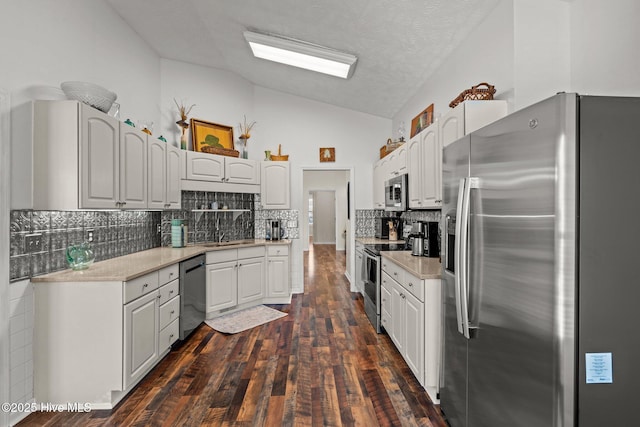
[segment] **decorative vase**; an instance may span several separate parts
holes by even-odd
[[[240,157],[244,159],[248,159],[248,153],[247,146],[248,138],[239,137],[239,145],[238,150],[240,154]]]
[[[186,150],[187,148],[187,138],[186,129],[183,128],[182,131],[181,140],[180,138],[181,145],[181,149]]]
[[[82,270],[86,269],[94,262],[95,256],[93,251],[89,242],[85,241],[79,245],[72,245],[67,248],[66,252],[66,256],[68,264],[73,270]]]

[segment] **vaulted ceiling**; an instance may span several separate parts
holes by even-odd
[[[198,0],[107,0],[114,9],[161,57],[231,71],[260,86],[382,117],[391,118],[447,57],[491,11],[501,0]],[[346,80],[254,58],[242,34],[247,29],[259,32],[272,33],[329,47],[356,55],[358,60],[353,76]]]

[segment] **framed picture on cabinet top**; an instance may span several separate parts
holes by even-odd
[[[410,138],[412,138],[416,135],[421,131],[433,123],[434,104],[431,104],[424,110],[414,118],[412,119],[411,124]]]
[[[231,152],[235,151],[233,133],[233,127],[205,121],[198,119],[190,119],[193,149],[198,152],[206,152],[225,155],[224,150]]]

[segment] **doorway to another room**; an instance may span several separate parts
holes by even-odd
[[[322,170],[303,168],[303,202],[302,223],[306,225],[300,228],[305,258],[313,259],[315,250],[321,249],[323,253],[338,255],[338,259],[344,260],[339,265],[335,273],[347,276],[350,269],[348,236],[350,235],[351,228],[348,210],[353,207],[348,201],[348,188],[351,176],[351,169],[333,170],[320,169]],[[308,276],[309,271],[305,271],[305,280]]]

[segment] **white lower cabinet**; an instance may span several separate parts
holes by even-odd
[[[68,402],[89,402],[93,409],[111,409],[159,362],[179,336],[179,294],[178,263],[128,281],[40,283],[34,283],[34,397],[36,401],[60,404]]]
[[[221,310],[243,305],[244,304],[260,300],[264,297],[266,280],[265,257],[265,250],[263,246],[235,249],[230,249],[211,251],[207,253],[207,284],[206,297],[207,305],[206,310],[208,318],[215,317]]]
[[[264,295],[266,278],[265,275],[265,259],[264,256],[257,258],[238,259],[238,303],[242,304],[262,299]]]
[[[289,250],[288,246],[280,245],[267,247],[267,287],[266,298],[289,298],[290,294],[290,289]]]
[[[237,306],[237,259],[232,261],[218,262],[206,265],[207,272],[206,281],[207,285],[206,298],[207,313],[218,311],[227,308]]]
[[[125,389],[136,383],[158,361],[158,338],[159,330],[158,291],[156,290],[125,305],[124,322],[124,365],[125,369],[124,376]]]
[[[420,383],[431,395],[432,399],[436,398],[439,385],[440,353],[440,345],[441,281],[437,279],[420,279],[401,267],[387,259],[383,258],[381,286],[382,324],[406,362]]]

